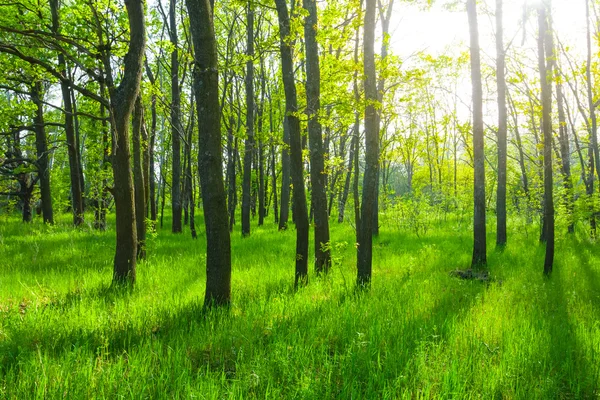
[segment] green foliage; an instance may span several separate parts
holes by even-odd
[[[410,227],[388,228],[389,218],[374,243],[373,289],[365,293],[353,293],[355,249],[346,243],[353,233],[348,225],[332,225],[333,270],[327,277],[316,279],[297,293],[292,292],[294,231],[278,232],[274,226],[259,227],[250,238],[233,237],[233,304],[229,310],[203,311],[201,306],[204,284],[204,241],[169,234],[167,229],[148,239],[149,258],[138,267],[138,285],[132,292],[109,288],[115,231],[102,233],[83,228],[73,231],[64,215],[55,226],[23,225],[11,216],[2,215],[0,231],[0,398],[71,398],[162,397],[249,398],[412,398],[468,397],[533,399],[560,398],[591,398],[597,396],[600,329],[596,322],[599,310],[600,269],[598,249],[579,228],[575,237],[559,239],[555,272],[548,281],[539,271],[544,255],[535,235],[527,236],[526,229],[511,229],[509,247],[489,255],[491,283],[462,281],[449,275],[449,271],[470,265],[470,233],[453,218],[430,224],[427,234],[417,237]]]

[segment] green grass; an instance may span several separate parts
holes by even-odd
[[[194,241],[188,233],[175,236],[166,227],[148,240],[148,260],[138,264],[138,283],[133,291],[116,291],[110,288],[115,231],[95,232],[88,227],[74,230],[68,226],[69,215],[54,227],[20,223],[17,217],[1,216],[0,221],[0,398],[33,399],[76,398],[303,398],[307,399],[442,398],[516,398],[520,399],[597,398],[600,394],[600,247],[579,235],[557,238],[555,270],[550,280],[542,277],[543,249],[537,242],[536,228],[514,222],[505,251],[488,251],[492,284],[464,281],[449,276],[451,269],[468,267],[473,243],[468,225],[448,220],[421,238],[385,223],[374,245],[373,282],[370,292],[354,292],[355,260],[354,233],[351,226],[331,223],[335,264],[330,275],[319,280],[311,272],[309,286],[293,292],[294,230],[278,233],[271,221],[244,240],[237,231],[232,235],[233,301],[230,311],[203,312],[205,235]],[[489,226],[489,244],[493,243],[493,226]]]

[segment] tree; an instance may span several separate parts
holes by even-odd
[[[50,185],[50,176],[47,140],[44,121],[44,116],[42,100],[42,85],[39,80],[32,83],[31,94],[32,100],[36,106],[36,112],[34,120],[34,126],[36,137],[37,164],[40,185],[43,219],[45,223],[54,224],[52,200]]]
[[[254,16],[253,1],[249,0],[247,12],[247,52],[248,60],[246,63],[246,133],[247,137],[245,143],[242,193],[242,235],[246,236],[250,235],[250,223],[251,191],[252,163],[254,152],[254,70],[253,62],[254,52]]]
[[[289,134],[290,148],[290,172],[293,188],[293,203],[297,235],[296,239],[295,276],[295,287],[307,283],[308,242],[309,224],[303,173],[302,150],[302,143],[300,131],[300,122],[298,116],[298,110],[296,89],[294,77],[294,70],[292,52],[293,41],[290,40],[290,21],[285,0],[275,0],[279,22],[280,48],[283,80],[285,96],[286,120]],[[282,211],[284,206],[282,194]],[[282,187],[287,183],[283,182]]]
[[[196,110],[198,118],[199,142],[198,162],[207,240],[206,274],[207,278],[204,304],[206,308],[230,304],[231,288],[231,251],[226,198],[223,180],[219,95],[216,40],[214,30],[212,8],[208,0],[186,0],[190,21],[190,29],[194,51],[193,88],[196,100]]]
[[[329,228],[326,189],[326,178],[324,158],[324,151],[321,124],[319,120],[320,104],[320,72],[317,37],[316,38],[318,24],[316,0],[303,0],[303,6],[308,12],[304,23],[306,58],[306,87],[309,143],[311,168],[310,167],[312,205],[314,212],[314,223],[315,269],[317,273],[328,272],[331,262],[331,257],[329,247]]]
[[[498,141],[498,167],[497,200],[496,210],[497,218],[497,233],[496,242],[497,246],[506,246],[507,238],[506,205],[507,155],[507,116],[506,93],[505,70],[505,53],[503,41],[503,21],[502,6],[503,0],[496,0],[496,47],[497,55],[496,66],[498,97],[498,116],[499,120],[497,137]]]
[[[64,113],[64,125],[67,141],[69,160],[71,184],[71,190],[73,214],[73,221],[75,226],[81,225],[84,220],[84,211],[82,189],[82,173],[80,169],[80,160],[79,147],[76,139],[74,123],[74,108],[69,85],[65,80],[61,80],[61,92],[63,101]],[[50,0],[50,4],[52,19],[52,31],[54,35],[60,35],[59,6],[58,0]],[[69,76],[67,69],[66,62],[64,54],[58,53],[58,71],[65,77]]]
[[[553,48],[550,43],[552,33],[548,29],[547,9],[549,9],[549,5],[546,1],[542,1],[538,9],[538,55],[542,103],[543,146],[544,174],[544,219],[546,247],[544,266],[544,274],[548,275],[552,272],[554,253],[554,215],[553,192],[552,149],[553,132],[552,134],[551,108],[552,96],[550,83],[549,79],[552,75],[552,66]]]
[[[365,171],[363,181],[362,203],[360,229],[358,233],[357,268],[357,285],[362,288],[370,285],[372,270],[372,256],[373,214],[375,209],[377,193],[379,161],[379,131],[376,104],[378,97],[376,80],[374,47],[375,37],[375,24],[376,0],[366,0],[366,7],[364,21],[364,62],[364,74],[365,78],[364,85],[366,106],[364,123],[365,129]]]
[[[181,164],[181,139],[182,135],[181,112],[181,98],[179,82],[179,63],[178,40],[176,13],[176,0],[169,0],[169,35],[171,43],[173,47],[171,54],[171,127],[172,149],[172,175],[171,190],[172,212],[172,233],[182,233],[182,205],[181,182],[182,169]]]
[[[476,4],[475,0],[467,0],[467,10],[469,23],[470,37],[471,70],[471,74],[473,105],[473,147],[474,169],[474,244],[472,262],[472,267],[485,267],[487,263],[486,254],[486,227],[485,204],[485,167],[484,144],[483,109],[483,101],[481,77],[481,67]]]
[[[128,51],[124,59],[123,77],[118,87],[114,87],[111,77],[108,87],[110,96],[111,115],[113,130],[112,164],[114,177],[114,194],[116,213],[116,251],[114,259],[114,267],[113,282],[135,284],[136,270],[137,236],[133,186],[129,140],[129,132],[130,118],[139,92],[146,38],[145,33],[145,22],[143,0],[129,0],[125,3],[129,17],[130,42]]]

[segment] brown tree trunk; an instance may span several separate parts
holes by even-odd
[[[193,74],[193,89],[195,94],[199,136],[198,140],[199,150],[198,159],[207,241],[205,307],[229,305],[231,292],[231,250],[223,175],[220,120],[219,91],[216,42],[212,14],[212,8],[208,0],[186,0],[190,21],[190,28],[195,54]]]
[[[36,107],[36,113],[34,119],[34,123],[36,142],[37,161],[36,163],[38,171],[40,186],[42,209],[43,219],[44,223],[50,224],[54,223],[51,191],[50,184],[50,174],[48,158],[48,150],[47,141],[44,123],[44,116],[42,100],[42,85],[40,81],[36,81],[32,86],[31,94],[31,98]]]
[[[233,115],[230,115],[227,130],[228,134],[227,141],[227,151],[228,155],[227,168],[228,196],[229,231],[232,233],[235,222],[235,211],[237,204],[237,187],[236,183],[235,160],[233,126],[235,122]],[[237,148],[237,137],[235,141]]]
[[[314,219],[315,270],[317,274],[328,272],[331,265],[331,254],[329,249],[330,239],[328,218],[324,153],[321,124],[319,120],[320,104],[320,70],[317,39],[316,34],[318,27],[316,0],[303,0],[303,6],[308,12],[304,23],[306,63],[306,87],[309,143],[310,158],[311,194]]]
[[[496,244],[501,247],[506,245],[507,239],[506,191],[507,171],[507,114],[506,95],[505,66],[505,53],[503,41],[503,0],[496,0],[496,46],[497,56],[496,67],[497,79],[499,120],[497,137],[498,141],[498,172],[496,212],[497,216],[497,227]]]
[[[546,249],[544,265],[544,274],[548,275],[552,272],[554,253],[554,215],[553,192],[552,149],[552,137],[551,105],[552,99],[551,86],[548,80],[552,75],[552,67],[553,47],[550,43],[552,34],[549,30],[547,15],[546,11],[550,9],[544,0],[538,8],[538,22],[539,26],[538,41],[538,55],[540,76],[542,103],[543,141],[544,151],[544,221],[545,229]]]
[[[366,106],[364,123],[365,127],[365,171],[363,181],[363,186],[360,230],[358,232],[357,270],[357,286],[366,287],[370,285],[372,273],[372,240],[374,225],[374,214],[377,194],[379,158],[379,132],[377,111],[374,105],[378,98],[376,80],[374,43],[375,39],[375,0],[366,0],[366,8],[364,20],[364,74],[365,78],[364,85]]]
[[[298,108],[293,66],[292,45],[289,41],[290,27],[290,22],[287,7],[285,0],[275,0],[279,20],[280,42],[283,81],[286,100],[286,119],[288,124],[290,145],[290,165],[293,188],[293,197],[294,211],[297,235],[296,240],[296,250],[295,287],[307,283],[308,277],[307,263],[308,259],[308,240],[309,233],[308,214],[304,182],[302,155],[302,141],[300,131],[300,123],[297,116]]]
[[[124,70],[121,82],[117,88],[109,87],[114,140],[113,138],[113,153],[114,194],[116,213],[116,248],[113,279],[114,283],[135,283],[136,269],[137,236],[130,150],[129,141],[129,124],[135,101],[138,95],[143,65],[143,59],[146,39],[145,34],[145,23],[143,2],[139,0],[130,0],[125,3],[127,8],[129,18],[130,38],[129,49],[124,59]]]
[[[476,4],[475,0],[467,0],[467,10],[469,22],[470,32],[471,73],[473,104],[473,144],[474,166],[474,244],[472,262],[472,267],[485,267],[487,263],[486,254],[486,221],[485,198],[485,167],[483,113],[482,107],[483,101],[481,76],[480,53]]]

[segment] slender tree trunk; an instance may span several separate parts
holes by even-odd
[[[483,122],[483,112],[482,108],[483,101],[481,77],[480,54],[476,5],[475,0],[467,0],[467,10],[469,22],[470,32],[471,73],[473,104],[473,142],[474,164],[474,245],[472,261],[472,267],[485,267],[487,263],[486,254],[485,177],[484,135]]]
[[[550,43],[552,33],[548,30],[548,23],[546,10],[549,9],[549,4],[543,1],[538,9],[538,22],[539,26],[538,41],[538,52],[542,101],[543,136],[544,154],[544,218],[546,245],[546,250],[544,266],[544,274],[548,275],[552,272],[554,253],[554,216],[553,193],[552,146],[552,136],[551,103],[552,99],[551,88],[548,78],[552,76],[552,62],[550,58],[553,54],[553,49]]]
[[[374,46],[375,38],[375,16],[376,0],[366,0],[366,7],[364,23],[364,73],[365,79],[364,84],[366,105],[364,122],[365,128],[365,170],[363,184],[361,219],[361,225],[358,233],[357,270],[357,286],[366,287],[370,285],[372,270],[372,240],[374,225],[374,216],[377,193],[379,160],[379,132],[377,111],[374,104],[377,100],[377,93]]]
[[[282,172],[281,199],[279,225],[279,230],[285,230],[287,227],[289,217],[290,189],[291,184],[290,177],[290,153],[289,149],[290,143],[290,139],[289,124],[286,116],[284,117],[283,126],[284,129],[282,152],[281,158]]]
[[[252,161],[254,153],[254,68],[253,64],[254,50],[254,7],[252,1],[248,0],[247,17],[246,25],[247,27],[247,52],[248,60],[246,64],[246,135],[244,155],[244,162],[242,192],[242,235],[246,236],[250,235],[251,194],[252,168]]]
[[[187,192],[186,190],[187,201],[186,199],[189,209],[189,218],[190,232],[193,239],[197,239],[197,235],[195,223],[194,184],[194,182],[191,164],[192,164],[192,155],[191,157],[193,135],[195,119],[193,110],[190,117],[190,128],[188,131],[186,147],[186,158],[185,162],[186,166],[185,175]],[[192,91],[189,99],[192,111],[194,107],[194,92]]]
[[[237,204],[237,191],[235,165],[235,157],[233,128],[235,120],[232,114],[229,117],[227,145],[227,151],[228,155],[227,168],[228,196],[229,232],[232,232],[235,224],[235,211]],[[235,142],[237,149],[237,139],[236,137]]]
[[[315,270],[317,274],[328,272],[331,265],[331,256],[329,248],[330,241],[327,202],[324,154],[325,150],[323,146],[322,129],[319,119],[320,107],[320,70],[317,39],[316,35],[318,24],[316,0],[303,0],[303,7],[309,11],[304,23],[306,58],[306,87],[309,143],[311,168],[310,167],[312,204],[314,215],[314,222]]]
[[[503,39],[503,0],[496,0],[496,42],[497,60],[496,65],[497,79],[499,120],[497,137],[498,141],[498,166],[497,199],[496,213],[497,215],[497,229],[496,242],[497,246],[505,246],[507,241],[506,189],[507,173],[507,115],[506,96],[505,67],[505,53]]]
[[[50,184],[50,172],[49,168],[47,140],[44,123],[44,116],[42,100],[42,85],[40,81],[37,81],[32,84],[31,98],[36,107],[36,113],[34,118],[34,122],[36,141],[37,164],[40,186],[43,220],[46,224],[54,224],[52,200]]]
[[[73,108],[69,84],[65,81],[61,81],[61,88],[64,110],[65,131],[67,143],[70,170],[71,190],[73,214],[73,222],[75,226],[81,225],[84,221],[84,216],[82,190],[80,175],[81,175],[79,159],[79,149],[77,145],[74,128],[73,114]],[[51,0],[50,3],[52,18],[52,30],[55,35],[60,35],[59,8],[58,0]],[[58,70],[65,76],[67,76],[67,68],[64,54],[58,53]]]
[[[172,164],[171,196],[172,206],[172,233],[182,233],[182,206],[181,183],[182,170],[181,163],[181,138],[182,134],[181,115],[181,106],[179,80],[178,38],[177,27],[177,19],[176,0],[169,0],[169,30],[170,40],[173,47],[171,54],[171,110]]]
[[[594,155],[596,173],[599,179],[600,177],[600,155],[597,136],[597,121],[594,102],[593,85],[591,67],[592,50],[591,43],[591,37],[592,35],[590,25],[590,13],[589,0],[586,0],[586,26],[587,32],[586,36],[587,48],[586,75],[588,100],[591,125],[591,143]]]
[[[258,160],[258,214],[259,218],[258,225],[261,226],[264,224],[265,212],[266,212],[265,205],[265,173],[264,158],[263,131],[263,123],[264,103],[266,80],[264,73],[264,64],[261,58],[261,96],[260,103],[257,110],[258,126],[258,152],[257,156]]]
[[[154,161],[154,154],[156,135],[157,116],[156,107],[157,95],[153,92],[151,96],[151,120],[150,139],[148,152],[149,156],[149,199],[150,219],[155,224],[157,219],[156,175]],[[146,64],[146,71],[150,82],[154,87],[155,83],[155,78],[147,63]],[[152,229],[154,229],[153,225]]]
[[[190,28],[195,54],[193,74],[193,89],[196,97],[199,136],[199,149],[198,160],[206,230],[207,244],[206,271],[207,280],[204,303],[206,307],[229,305],[231,290],[231,250],[223,176],[220,119],[219,91],[216,42],[212,14],[212,8],[208,0],[186,0],[190,21]]]
[[[339,199],[338,208],[338,223],[343,223],[345,216],[345,208],[346,204],[349,194],[352,172],[354,160],[354,155],[355,151],[354,146],[354,135],[357,133],[353,133],[349,154],[348,165],[344,184],[344,188],[340,195]]]
[[[113,122],[113,151],[114,195],[116,211],[116,251],[114,261],[114,269],[113,282],[118,283],[125,283],[134,284],[136,276],[136,264],[137,236],[131,162],[131,156],[129,146],[129,124],[135,101],[139,92],[146,38],[145,33],[145,23],[143,2],[139,0],[129,0],[126,4],[129,17],[130,39],[129,49],[124,59],[124,71],[120,85],[116,88],[110,88],[111,115]]]
[[[137,259],[146,259],[146,223],[145,225],[146,206],[145,201],[146,197],[143,167],[142,163],[143,159],[144,146],[141,139],[143,126],[143,107],[140,96],[138,95],[133,112],[132,121],[133,129],[132,133],[133,153],[134,198],[135,202],[135,214],[137,237]]]
[[[289,41],[290,23],[287,7],[285,0],[275,0],[279,20],[280,40],[280,47],[282,63],[282,71],[286,103],[286,118],[289,130],[291,175],[293,186],[293,197],[296,228],[297,233],[296,244],[295,288],[308,282],[308,243],[309,235],[308,212],[307,208],[304,181],[302,154],[302,141],[300,131],[300,123],[297,115],[298,111],[292,52],[292,45]]]

